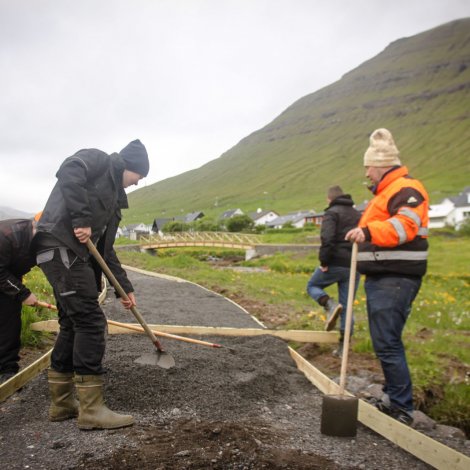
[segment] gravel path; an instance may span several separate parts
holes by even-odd
[[[105,395],[110,409],[132,413],[138,422],[134,427],[110,431],[79,431],[73,420],[54,424],[47,420],[48,398],[46,375],[42,374],[0,406],[0,462],[2,468],[19,469],[248,469],[424,469],[430,467],[361,425],[355,439],[323,436],[319,431],[322,396],[296,368],[283,341],[269,336],[249,338],[199,337],[208,341],[221,343],[236,349],[237,353],[168,340],[162,342],[176,359],[176,367],[169,370],[134,364],[134,360],[143,353],[152,352],[153,346],[145,335],[111,335],[108,340],[105,362],[107,370]],[[261,326],[241,308],[223,297],[190,283],[152,277],[137,273],[128,272],[135,286],[139,309],[149,323],[210,326],[247,327]],[[113,320],[134,322],[133,317],[122,309],[110,292],[103,306],[107,316]]]

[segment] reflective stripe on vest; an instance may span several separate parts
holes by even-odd
[[[417,235],[422,236],[428,236],[428,229],[421,226],[422,222],[418,214],[409,209],[405,208],[401,208],[397,213],[401,215],[410,218],[418,226],[418,230]],[[407,236],[406,231],[402,223],[398,219],[394,218],[387,219],[393,226],[398,236],[399,240],[399,244],[404,244],[407,240]]]
[[[377,251],[375,252],[362,252],[358,253],[358,261],[372,261],[395,260],[420,261],[426,260],[428,256],[428,251]]]
[[[398,219],[392,218],[387,220],[390,222],[394,228],[399,238],[399,240],[398,244],[402,244],[406,242],[407,240],[407,235],[405,229],[402,224]]]
[[[401,208],[398,212],[398,214],[400,214],[411,219],[415,222],[418,227],[421,227],[422,223],[421,219],[418,214],[417,214],[411,210],[406,208]]]

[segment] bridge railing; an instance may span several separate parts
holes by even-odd
[[[140,242],[145,245],[152,244],[178,243],[199,242],[205,242],[209,243],[218,242],[230,244],[236,243],[246,245],[253,245],[260,244],[261,240],[259,236],[251,234],[236,233],[228,232],[177,232],[162,235],[156,234],[140,238]]]

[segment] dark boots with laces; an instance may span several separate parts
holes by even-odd
[[[324,309],[326,313],[326,317],[325,328],[326,331],[330,331],[334,329],[338,318],[341,313],[343,309],[342,305],[331,298],[329,298],[324,305]]]

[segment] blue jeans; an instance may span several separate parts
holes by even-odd
[[[412,383],[406,359],[405,351],[401,336],[407,319],[411,311],[412,304],[421,286],[421,279],[415,279],[404,277],[367,277],[365,283],[365,288],[367,299],[367,308],[370,333],[375,353],[380,360],[385,380],[384,391],[390,398],[392,406],[409,412],[413,412]]]
[[[350,267],[334,266],[329,266],[328,271],[324,272],[319,268],[321,267],[316,268],[307,285],[307,292],[311,298],[318,302],[321,297],[328,295],[324,290],[326,288],[336,283],[338,286],[338,301],[343,306],[343,310],[341,314],[340,329],[341,334],[344,334],[346,321],[346,312],[348,297],[350,271]],[[356,273],[354,297],[359,286],[360,274]],[[353,315],[351,326],[351,336],[353,333],[354,317]]]

